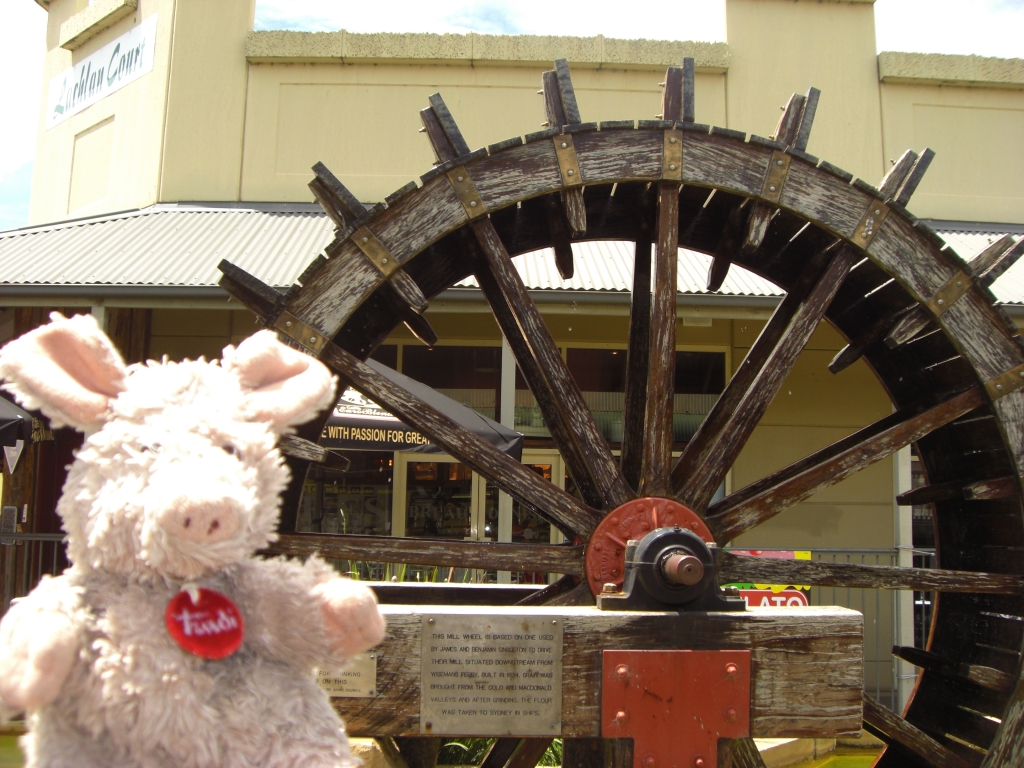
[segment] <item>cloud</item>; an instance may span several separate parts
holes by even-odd
[[[0,176],[0,231],[24,226],[28,223],[29,209],[29,202],[32,180],[33,162],[28,162],[10,173]]]
[[[445,17],[445,22],[455,30],[488,34],[519,34],[524,31],[520,22],[509,8],[500,3],[480,3],[465,6],[457,9]]]
[[[35,139],[38,126],[42,80],[47,12],[34,3],[20,0],[16,2],[5,2],[0,13],[0,71],[7,73],[3,81],[3,118],[0,122],[0,176],[10,173],[32,159],[35,151]]]
[[[1024,58],[1024,0],[878,0],[875,4],[876,36],[878,50],[987,56],[991,57]]]
[[[724,0],[632,0],[627,14],[616,6],[581,14],[578,6],[553,4],[548,0],[486,0],[474,2],[463,0],[436,0],[432,3],[406,0],[392,0],[386,3],[343,4],[337,0],[257,0],[254,27],[259,30],[282,29],[309,31],[394,32],[517,34],[584,36],[604,35],[609,37],[686,40],[724,40]]]

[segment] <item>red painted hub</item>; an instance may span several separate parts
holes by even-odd
[[[677,526],[691,530],[708,543],[715,543],[710,530],[697,514],[685,506],[671,499],[647,497],[625,503],[608,514],[597,527],[590,540],[586,554],[586,570],[589,587],[594,595],[601,593],[604,584],[613,583],[621,589],[624,576],[626,542],[632,539],[639,540],[656,528],[672,527]]]

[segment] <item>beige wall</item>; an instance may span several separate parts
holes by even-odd
[[[908,147],[919,151],[925,147],[933,148],[936,156],[913,200],[912,209],[918,216],[942,219],[1024,223],[1024,90],[940,85],[885,84],[881,88],[883,111],[883,132],[886,157],[894,160]]]
[[[175,0],[174,43],[172,50],[159,198],[163,201],[213,201],[238,200],[248,67],[244,51],[245,39],[252,26],[255,0]]]
[[[71,52],[58,46],[60,25],[87,4],[78,0],[52,0],[49,10],[43,89],[30,210],[30,223],[34,224],[150,205],[157,201],[169,55],[174,15],[174,0],[139,0],[137,11],[99,33]],[[45,128],[46,97],[50,79],[156,13],[157,17],[157,43],[152,71],[50,129]]]
[[[542,66],[438,66],[395,64],[251,64],[241,198],[256,201],[309,201],[310,166],[322,160],[362,202],[377,201],[431,169],[434,158],[427,139],[419,133],[419,113],[432,93],[440,92],[472,149],[540,130],[545,117],[542,97],[537,94]],[[638,71],[578,68],[572,74],[582,118],[587,122],[620,119],[653,119],[660,109],[664,68]],[[725,124],[725,84],[723,75],[701,74],[697,76],[697,120]]]
[[[762,135],[771,135],[788,95],[815,86],[823,90],[808,151],[875,184],[904,149],[931,146],[939,154],[910,207],[920,217],[1024,223],[1024,61],[911,54],[875,54],[873,2],[818,2],[814,0],[726,0],[727,45],[561,37],[251,33],[254,0],[140,0],[138,10],[95,35],[72,52],[58,46],[60,25],[88,6],[83,0],[55,0],[50,4],[44,94],[50,78],[155,13],[159,17],[155,70],[48,131],[41,116],[30,218],[31,224],[179,200],[309,201],[310,165],[322,159],[364,202],[377,201],[429,169],[433,158],[417,117],[432,92],[441,91],[472,148],[538,130],[543,117],[539,75],[553,57],[568,56],[584,121],[652,118],[659,111],[664,67],[686,54],[697,57],[697,120]]]
[[[804,93],[812,85],[822,92],[807,151],[875,184],[884,174],[881,143],[876,46],[872,3],[839,3],[814,0],[726,0],[727,33],[730,55],[728,78],[728,127],[764,136],[773,135],[782,107],[793,92]]]
[[[826,367],[845,342],[829,325],[821,325],[811,339],[734,466],[731,480],[734,491],[818,450],[891,413],[891,403],[869,367],[861,360],[835,376]],[[820,547],[866,548],[893,547],[893,461],[883,460],[790,509],[737,540],[738,545],[760,548],[813,548]],[[733,321],[733,359],[736,366],[748,351],[764,324],[750,321]]]

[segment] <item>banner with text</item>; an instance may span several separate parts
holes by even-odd
[[[345,390],[323,430],[319,444],[325,448],[388,451],[422,451],[430,445],[429,439],[405,424],[375,403],[349,387]]]
[[[47,99],[46,128],[51,128],[153,70],[156,37],[157,17],[153,15],[115,40],[51,79]]]

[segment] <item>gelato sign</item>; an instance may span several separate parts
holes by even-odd
[[[157,18],[155,14],[123,35],[50,80],[47,101],[46,128],[49,129],[151,71],[154,65]]]

